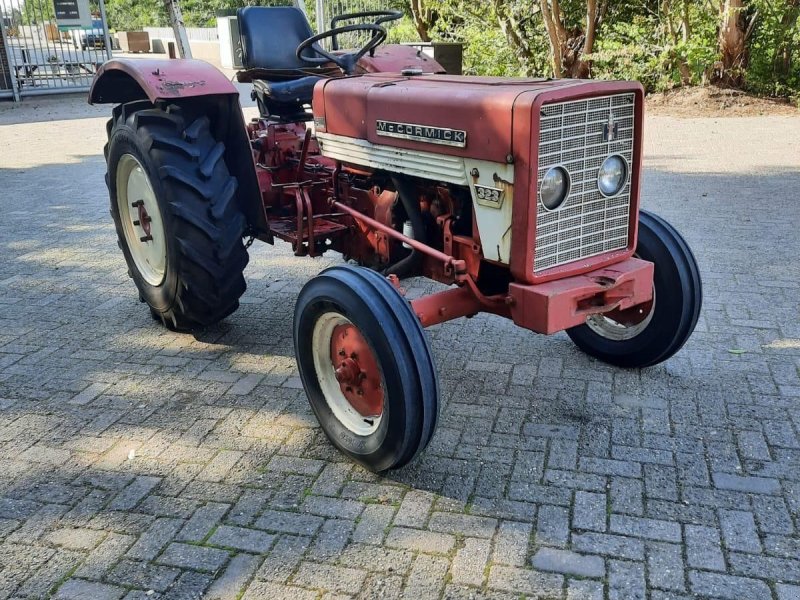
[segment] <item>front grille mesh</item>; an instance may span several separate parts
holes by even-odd
[[[540,133],[537,190],[541,188],[542,178],[551,167],[560,165],[569,172],[571,181],[569,197],[556,211],[549,211],[544,207],[537,191],[537,229],[534,253],[534,273],[581,259],[627,247],[631,192],[630,173],[622,193],[612,198],[606,198],[598,191],[597,178],[599,167],[608,156],[617,153],[626,159],[630,170],[633,164],[634,118],[634,94],[627,93],[547,105],[542,108]],[[603,131],[611,113],[618,128],[614,141],[603,142]]]

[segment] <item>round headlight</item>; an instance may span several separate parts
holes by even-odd
[[[598,173],[598,187],[600,191],[604,196],[609,197],[617,195],[624,186],[627,180],[627,164],[624,158],[619,155],[612,155],[603,162]]]
[[[567,171],[562,167],[557,166],[548,170],[543,179],[541,186],[541,200],[544,206],[550,210],[555,210],[564,202],[568,195],[570,186],[570,180]]]

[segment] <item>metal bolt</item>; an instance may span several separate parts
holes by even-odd
[[[141,224],[139,220],[134,220],[133,223],[134,226],[139,226]]]
[[[341,349],[338,354],[343,357],[346,356],[346,353],[344,349]]]
[[[506,157],[506,162],[509,164],[513,164],[514,162],[514,157],[513,155],[509,153]]]
[[[144,201],[140,199],[132,203],[132,207],[137,208],[144,205]]]
[[[471,176],[475,177],[479,177],[479,172],[477,168],[472,168],[470,172]]]
[[[152,241],[153,239],[152,235],[146,235],[144,236],[139,238],[141,242],[143,242]]]

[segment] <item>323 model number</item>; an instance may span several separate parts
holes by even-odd
[[[476,197],[479,203],[483,205],[498,207],[502,204],[503,194],[503,190],[501,189],[476,184],[475,187]]]

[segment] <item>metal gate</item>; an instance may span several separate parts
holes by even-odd
[[[0,97],[12,96],[16,100],[25,96],[84,91],[88,90],[97,68],[111,56],[111,43],[106,22],[104,2],[100,0],[92,8],[87,0],[0,0]]]
[[[387,2],[379,0],[314,0],[317,32],[326,31],[330,29],[332,19],[337,16],[352,13],[387,9]],[[340,48],[355,48],[363,46],[369,39],[370,35],[368,32],[353,32],[338,36],[338,43]],[[344,21],[338,22],[337,27],[364,21],[358,19],[354,21]],[[388,29],[395,23],[389,22],[381,25]],[[304,0],[309,4],[313,0]]]

